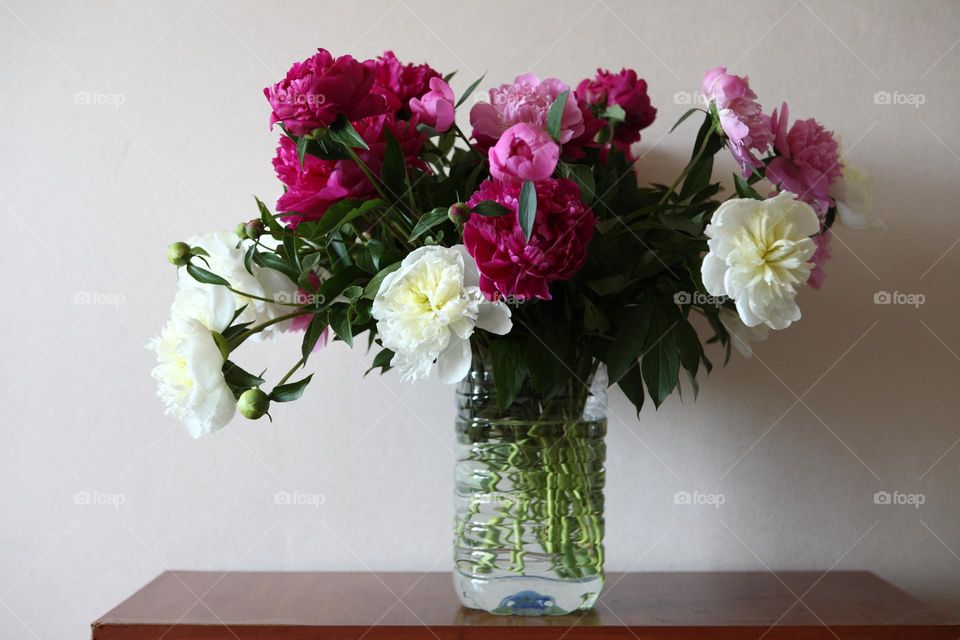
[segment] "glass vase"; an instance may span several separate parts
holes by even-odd
[[[594,366],[582,382],[571,378],[565,390],[546,398],[525,386],[506,409],[500,408],[491,367],[476,357],[474,367],[457,389],[455,492],[454,581],[457,594],[463,606],[503,615],[559,615],[590,609],[598,598],[604,582],[603,515],[607,375],[603,366]]]

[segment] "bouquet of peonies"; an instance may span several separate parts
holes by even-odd
[[[462,381],[477,358],[490,365],[501,409],[509,407],[521,388],[532,388],[545,399],[588,379],[601,363],[639,412],[646,395],[658,406],[676,387],[683,368],[696,389],[696,374],[712,367],[691,317],[702,315],[714,341],[749,354],[749,344],[801,318],[795,298],[802,285],[822,286],[834,219],[859,228],[870,226],[862,182],[846,179],[834,135],[813,119],[789,122],[787,104],[766,114],[746,79],[716,67],[703,78],[703,106],[689,109],[674,127],[699,113],[702,120],[689,162],[670,184],[638,184],[631,147],[656,117],[645,83],[634,70],[602,71],[575,86],[527,73],[494,89],[469,109],[470,136],[457,127],[455,116],[481,80],[456,97],[446,77],[427,65],[402,64],[391,52],[363,62],[321,49],[264,92],[281,135],[273,166],[284,188],[273,213],[258,199],[259,216],[236,227],[171,244],[167,258],[182,270],[170,320],[150,345],[159,359],[153,374],[168,410],[198,436],[223,428],[237,412],[252,420],[268,414],[271,403],[298,399],[311,378],[293,379],[316,350],[332,338],[350,345],[364,332],[375,370],[397,369],[404,380],[419,381],[435,373],[446,384]],[[291,369],[275,380],[243,370],[231,358],[244,342],[281,331],[301,331],[303,343]],[[725,148],[739,163],[731,197],[712,177],[714,156]]]

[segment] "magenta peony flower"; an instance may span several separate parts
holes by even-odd
[[[419,115],[421,122],[442,133],[448,131],[453,125],[455,119],[454,96],[452,89],[444,80],[438,77],[434,77],[429,80],[430,90],[420,98],[414,97],[409,100],[409,106],[412,113]]]
[[[497,144],[489,149],[488,154],[491,175],[498,180],[508,182],[539,181],[550,177],[557,165],[559,158],[559,147],[545,130],[525,123],[519,123],[506,130],[501,136]]]
[[[814,265],[809,276],[807,283],[812,287],[819,290],[826,278],[826,273],[824,267],[825,263],[831,258],[832,254],[830,243],[830,233],[827,229],[820,233],[811,237],[817,247],[810,260]]]
[[[582,202],[578,185],[569,179],[548,179],[536,183],[537,197],[537,213],[530,240],[526,241],[517,217],[520,184],[485,180],[467,203],[471,207],[484,200],[492,200],[510,209],[512,213],[488,217],[473,214],[464,226],[463,239],[467,250],[477,263],[480,273],[480,287],[489,300],[505,299],[510,300],[551,299],[548,283],[569,279],[581,268],[587,257],[587,250],[597,221],[590,208]]]
[[[741,167],[744,177],[750,175],[754,169],[762,166],[762,162],[757,158],[754,152],[764,153],[773,142],[773,136],[769,116],[763,114],[760,104],[756,102],[756,95],[750,88],[748,78],[728,74],[725,67],[718,67],[706,72],[701,90],[708,105],[711,101],[715,102],[722,129],[728,140],[730,149]]]
[[[283,80],[263,90],[272,108],[270,126],[281,121],[289,133],[298,136],[308,134],[314,129],[327,127],[341,114],[352,120],[385,112],[386,106],[383,98],[372,93],[375,69],[373,61],[360,62],[347,54],[335,59],[326,49],[319,49],[316,54],[302,62],[294,63]]]
[[[821,217],[825,215],[834,202],[828,194],[829,190],[842,174],[842,167],[839,157],[839,146],[832,132],[828,131],[814,119],[798,120],[788,129],[788,107],[785,102],[778,113],[775,109],[772,118],[772,127],[775,134],[774,146],[778,156],[770,162],[765,176],[782,190],[791,191],[814,208]]]
[[[580,97],[575,95],[576,100],[581,113],[584,128],[583,132],[562,146],[562,157],[566,160],[576,160],[584,157],[588,148],[601,148],[600,144],[596,142],[597,135],[607,124],[606,120],[596,116],[590,106],[583,101]],[[602,153],[600,161],[605,162],[606,154]]]
[[[596,77],[592,79],[584,79],[579,84],[576,91],[577,97],[591,107],[595,114],[599,114],[608,107],[614,105],[620,106],[624,110],[626,119],[615,128],[613,142],[627,152],[631,144],[640,140],[640,131],[654,122],[657,111],[651,104],[647,91],[647,81],[638,78],[636,71],[629,69],[622,69],[617,75],[599,68]]]
[[[281,220],[294,227],[301,221],[319,219],[330,205],[343,198],[368,198],[376,194],[376,190],[358,166],[350,159],[326,160],[307,154],[301,167],[294,142],[286,137],[282,137],[273,163],[277,174],[287,191],[277,201],[276,208],[278,212],[289,213]],[[352,124],[370,148],[356,152],[375,174],[379,174],[386,152],[386,131],[390,132],[399,142],[408,166],[425,169],[426,165],[418,158],[426,137],[415,130],[419,119],[415,116],[409,121],[401,120],[390,114],[367,117]]]
[[[555,78],[542,81],[535,75],[529,73],[518,76],[512,84],[504,84],[489,91],[490,101],[477,103],[471,110],[470,117],[474,137],[481,148],[485,150],[496,143],[502,133],[512,126],[521,122],[546,129],[547,114],[555,99],[570,87]],[[582,114],[576,100],[571,95],[566,101],[561,121],[559,141],[563,144],[582,134],[584,129]]]
[[[428,92],[431,78],[441,78],[440,73],[426,64],[403,64],[392,51],[386,51],[375,60],[376,80],[373,91],[384,98],[390,111],[396,113],[407,110],[410,99],[421,98]]]

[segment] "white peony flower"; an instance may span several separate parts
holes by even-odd
[[[399,268],[384,278],[372,307],[372,315],[378,321],[377,330],[385,347],[395,352],[392,364],[400,369],[403,379],[413,381],[427,377],[436,361],[440,380],[449,384],[460,382],[468,372],[471,364],[470,338],[476,327],[502,336],[512,329],[511,312],[503,302],[489,302],[479,289],[479,274],[475,262],[461,244],[451,248],[428,246],[414,250],[402,262]]]
[[[743,357],[750,359],[753,354],[751,343],[766,341],[770,328],[763,324],[752,327],[745,325],[736,312],[723,306],[718,313],[720,321],[730,334],[732,344]]]
[[[224,287],[207,287],[207,291],[196,289],[184,289],[178,293],[172,316],[162,330],[160,336],[152,340],[147,346],[156,353],[158,363],[151,373],[158,383],[157,393],[166,405],[166,413],[171,414],[186,425],[193,438],[222,429],[232,418],[236,407],[235,397],[221,374],[225,359],[213,337],[213,332],[219,332],[226,328],[234,314],[234,296]]]
[[[229,231],[217,231],[188,239],[188,245],[203,247],[210,255],[206,259],[209,263],[209,270],[226,279],[234,289],[260,297],[284,303],[296,303],[298,286],[281,272],[252,265],[253,276],[245,270],[243,260],[250,241],[246,241],[237,249],[237,235]],[[236,300],[236,308],[247,305],[236,321],[258,324],[289,313],[293,308],[284,304],[277,304],[232,293]],[[180,288],[198,288],[206,290],[219,287],[197,282],[184,273],[180,278]],[[252,340],[260,336],[271,337],[277,332],[289,328],[289,321],[267,327],[263,332],[253,335]],[[272,239],[266,235],[261,238],[261,242],[268,243]]]
[[[847,165],[843,169],[843,178],[832,188],[830,195],[835,199],[838,219],[844,226],[861,231],[873,229],[885,230],[887,226],[883,220],[869,214],[872,208],[872,198],[870,192],[871,181],[868,175],[854,167]]]
[[[706,230],[709,250],[702,263],[702,276],[705,287],[711,295],[724,295],[734,300],[739,316],[749,328],[764,324],[773,329],[784,329],[802,316],[795,300],[798,286],[807,282],[812,266],[810,260],[816,248],[810,237],[819,231],[820,222],[813,209],[788,192],[782,192],[776,196],[762,201],[751,199],[732,199],[720,204]]]

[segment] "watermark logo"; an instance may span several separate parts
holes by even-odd
[[[877,505],[899,505],[912,506],[917,509],[926,502],[925,494],[919,493],[902,493],[898,491],[889,492],[885,491],[876,491],[873,496],[873,502]]]
[[[275,302],[279,304],[302,305],[322,305],[326,303],[326,297],[321,294],[315,294],[300,290],[290,292],[286,291],[278,292],[273,298]]]
[[[126,498],[125,494],[119,493],[106,493],[98,491],[81,491],[74,494],[73,499],[75,505],[82,506],[110,506],[117,509],[126,503]]]
[[[674,293],[674,302],[678,305],[689,305],[694,304],[702,306],[713,306],[718,307],[722,306],[727,299],[726,296],[712,296],[699,291],[690,292],[684,291]]]
[[[916,308],[925,303],[925,295],[921,293],[908,293],[896,291],[891,292],[883,291],[877,291],[874,295],[874,304],[881,305],[901,305],[912,306]]]
[[[885,91],[879,91],[874,94],[873,99],[874,103],[878,105],[901,105],[912,106],[917,109],[926,102],[926,98],[925,94],[919,93],[905,93],[898,91],[891,92]]]
[[[82,106],[110,106],[118,109],[126,102],[126,98],[125,94],[113,93],[106,93],[95,91],[88,91],[82,90],[74,93],[73,98],[74,104]]]
[[[678,491],[673,496],[673,502],[677,505],[706,506],[711,506],[717,509],[726,502],[725,494],[719,493],[704,493],[697,491],[690,492],[686,491]]]
[[[679,91],[673,94],[673,103],[677,105],[689,105],[702,104],[706,102],[703,94],[699,91],[690,92],[684,91]]]
[[[292,93],[276,94],[270,98],[278,105],[280,105],[319,107],[327,103],[325,95],[321,93],[306,92],[304,93]]]
[[[325,495],[317,493],[307,493],[296,491],[291,492],[287,491],[279,491],[274,494],[274,504],[284,506],[305,506],[318,508],[325,503]]]
[[[110,293],[83,291],[78,291],[74,293],[74,304],[79,305],[100,305],[118,307],[125,303],[125,295],[118,293]]]

